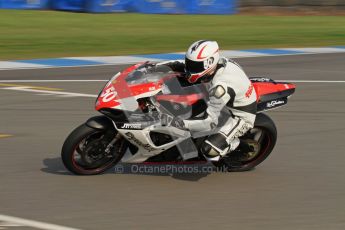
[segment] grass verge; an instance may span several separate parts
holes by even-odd
[[[222,49],[241,49],[275,47],[301,47],[345,45],[345,17],[341,16],[254,16],[232,15],[156,15],[134,14],[91,14],[49,11],[0,10],[0,60],[77,56],[106,56],[184,51],[192,41],[202,39],[210,39],[218,41]]]

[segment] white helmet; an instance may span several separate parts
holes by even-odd
[[[187,78],[190,83],[194,83],[204,76],[212,72],[216,67],[219,60],[219,47],[217,42],[215,41],[200,40],[200,41],[195,42],[189,47],[187,52],[185,56],[185,63],[187,75]]]

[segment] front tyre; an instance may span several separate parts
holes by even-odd
[[[79,175],[94,175],[102,173],[112,167],[120,161],[125,151],[124,144],[125,146],[125,140],[117,134],[116,130],[105,130],[95,129],[83,124],[75,129],[66,139],[63,145],[61,155],[63,163],[68,170],[73,173]]]

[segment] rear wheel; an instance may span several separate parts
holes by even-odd
[[[103,130],[95,129],[83,124],[74,130],[67,138],[64,143],[61,154],[62,160],[66,168],[73,173],[79,175],[93,175],[102,173],[115,165],[123,157],[125,150],[125,142],[124,138],[117,134],[116,130]]]
[[[277,132],[276,127],[272,119],[265,114],[261,113],[257,115],[254,127],[248,133],[241,137],[241,141],[245,142],[252,147],[253,151],[249,152],[244,152],[240,149],[235,150],[224,157],[219,161],[214,163],[215,166],[222,170],[237,172],[251,170],[262,162],[269,156],[273,149],[276,143],[277,137]]]

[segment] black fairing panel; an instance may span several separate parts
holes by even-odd
[[[261,112],[267,110],[274,109],[281,106],[285,105],[288,101],[288,97],[294,93],[295,89],[290,89],[286,90],[274,93],[264,95],[260,96],[260,100],[258,102],[257,108],[257,112]]]
[[[196,116],[204,112],[207,108],[207,102],[204,100],[199,100],[192,105],[191,106],[182,104],[180,103],[176,103],[168,101],[160,101],[160,103],[168,112],[174,116],[182,116],[186,119],[188,119]]]
[[[287,97],[291,95],[295,92],[295,89],[289,89],[287,90],[281,91],[264,95],[261,95],[260,98],[259,103],[263,102],[267,102],[278,99]]]
[[[111,128],[114,128],[114,126],[111,120],[105,116],[96,116],[87,120],[85,124],[90,127],[95,129],[104,130]]]
[[[128,117],[134,112],[110,108],[105,108],[98,111],[115,121],[124,122],[128,122]]]

